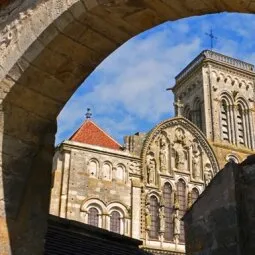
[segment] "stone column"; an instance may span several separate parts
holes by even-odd
[[[0,118],[1,132],[0,130],[1,152],[0,183],[0,255],[27,255],[31,254],[36,255],[43,254],[44,244],[44,237],[47,230],[47,221],[49,210],[49,203],[51,186],[52,166],[52,160],[54,152],[54,140],[56,129],[56,122],[51,123],[35,115],[15,106],[10,103],[1,105]]]
[[[54,156],[53,161],[53,169],[52,174],[54,179],[52,181],[51,197],[50,204],[50,214],[52,214],[58,216],[59,216],[60,212],[61,191],[62,187],[63,173],[63,155],[61,151],[57,151]]]
[[[132,192],[131,196],[132,200],[131,202],[132,206],[132,238],[140,239],[140,230],[141,212],[141,207],[140,209],[141,201],[141,185],[140,180],[136,179],[132,179]]]
[[[68,189],[69,183],[68,178],[69,180],[70,162],[70,153],[66,151],[65,153],[64,151],[64,156],[63,173],[62,185],[61,194],[60,211],[60,217],[65,218],[66,218],[67,214],[67,207]]]

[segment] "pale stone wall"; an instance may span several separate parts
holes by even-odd
[[[213,148],[215,152],[221,168],[222,169],[230,156],[236,157],[239,163],[249,155],[253,153],[254,149],[255,134],[254,125],[255,94],[254,89],[255,88],[254,79],[255,74],[253,65],[210,51],[204,51],[183,70],[176,78],[176,84],[173,89],[175,96],[175,100],[180,99],[181,103],[183,117],[184,115],[188,119],[187,108],[191,110],[192,120],[196,125],[196,114],[194,107],[198,97],[202,103],[201,106],[203,108],[201,117],[202,123],[202,130]],[[229,141],[224,140],[223,133],[222,110],[222,100],[225,96],[229,101],[227,108],[229,115],[227,118],[228,124],[228,131]],[[238,112],[238,107],[243,105],[243,114],[242,118],[243,130],[243,139],[240,140],[240,124],[240,115]]]
[[[90,204],[100,207],[102,215],[100,223],[100,227],[110,229],[109,221],[110,221],[109,215],[112,205],[124,212],[124,224],[121,231],[125,234],[131,236],[134,232],[135,236],[139,236],[139,232],[131,230],[131,206],[133,201],[131,197],[132,190],[131,179],[134,174],[139,177],[138,179],[140,182],[140,171],[139,166],[140,162],[140,158],[133,156],[128,152],[114,150],[96,146],[82,144],[76,142],[66,141],[57,149],[54,159],[56,168],[53,170],[55,179],[52,193],[50,212],[55,215],[65,218],[87,223],[87,215]],[[136,210],[139,209],[139,203],[136,203]],[[138,195],[136,199],[140,200]]]
[[[214,179],[201,196],[184,217],[187,246],[187,255],[222,254],[226,255],[239,254],[251,255],[254,254],[254,204],[255,204],[254,197],[255,163],[255,155],[251,155],[242,164],[228,163],[223,169]]]

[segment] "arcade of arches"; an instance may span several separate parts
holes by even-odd
[[[42,254],[44,237],[49,204],[51,173],[51,163],[54,150],[54,138],[56,131],[56,117],[67,101],[79,85],[103,59],[122,44],[135,35],[167,20],[174,20],[191,16],[227,11],[253,13],[255,9],[255,2],[251,0],[199,0],[193,1],[163,0],[41,0],[7,1],[0,2],[0,40],[1,126],[1,174],[0,193],[0,254]]]

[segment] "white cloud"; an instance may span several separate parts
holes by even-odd
[[[209,31],[212,25],[218,37],[217,46],[217,50],[225,54],[245,59],[254,60],[254,54],[245,52],[248,46],[240,48],[240,41],[236,39],[241,35],[244,41],[249,41],[249,47],[254,47],[253,41],[255,40],[253,33],[247,32],[249,27],[249,22],[255,25],[255,21],[253,16],[230,14],[221,14],[217,15],[181,20],[176,22],[168,22],[153,30],[146,32],[141,36],[134,38],[126,43],[112,54],[100,65],[97,68],[89,79],[82,85],[63,110],[59,116],[58,121],[60,128],[57,139],[58,141],[71,134],[81,123],[84,118],[85,112],[87,107],[92,107],[95,121],[121,142],[123,135],[138,131],[141,129],[148,129],[152,127],[164,118],[173,115],[173,96],[164,89],[174,85],[174,77],[206,46],[208,46],[209,39],[204,34]],[[86,86],[90,86],[88,90]]]
[[[163,114],[167,114],[168,116],[173,115],[173,96],[166,89],[174,84],[174,76],[182,69],[184,63],[191,59],[199,50],[200,46],[200,39],[195,39],[170,47],[166,42],[173,43],[174,35],[170,30],[164,29],[142,40],[134,39],[124,45],[105,60],[96,70],[94,75],[100,75],[91,92],[85,93],[81,87],[79,91],[66,106],[59,116],[59,126],[61,126],[59,137],[62,137],[68,131],[78,127],[81,121],[81,117],[85,115],[85,110],[87,106],[91,106],[96,116],[95,121],[101,124],[101,126],[111,132],[113,136],[121,140],[120,135],[128,134],[132,131],[137,131],[139,125],[136,120],[149,122],[154,124],[161,120]],[[188,29],[185,25],[184,32]],[[86,82],[82,85],[86,86]]]

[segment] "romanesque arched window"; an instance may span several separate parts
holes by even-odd
[[[185,213],[187,208],[186,197],[186,186],[185,182],[181,179],[180,179],[177,184],[177,197],[179,204],[179,215],[181,219],[183,217]],[[184,223],[185,222],[181,221],[180,237],[180,241],[182,244],[185,240],[184,233]]]
[[[99,227],[99,212],[96,208],[92,207],[88,210],[88,224],[91,225],[98,227]]]
[[[194,102],[193,119],[192,117],[194,124],[198,125],[196,126],[202,130],[203,116],[203,111],[202,102],[197,98]]]
[[[191,121],[192,121],[192,116],[191,111],[189,106],[186,106],[184,109],[184,117]]]
[[[221,137],[222,135],[222,140],[229,142],[231,142],[230,137],[230,126],[231,126],[229,104],[227,100],[223,99],[222,98],[221,105],[221,122],[220,124],[222,132]]]
[[[119,212],[117,211],[112,211],[110,215],[110,231],[117,233],[120,233],[121,229],[120,230],[121,224],[121,216]]]
[[[109,162],[105,162],[102,167],[102,175],[101,173],[102,179],[107,180],[111,180],[112,172],[112,167],[110,163]]]
[[[93,177],[97,177],[98,175],[98,162],[94,159],[93,159],[89,161],[88,167],[88,171],[89,175]]]
[[[197,188],[193,188],[191,192],[191,196],[192,204],[196,201],[199,196],[199,190],[198,192]]]
[[[122,165],[118,165],[116,169],[116,171],[115,176],[116,180],[123,181],[125,181],[125,167]]]
[[[236,116],[237,118],[237,143],[245,146],[249,148],[252,148],[251,129],[251,125],[250,116],[249,107],[247,103],[244,99],[239,98],[237,101],[238,101],[237,106]]]
[[[167,183],[164,185],[163,192],[163,196],[165,208],[165,226],[164,239],[167,241],[172,241],[173,239],[173,210],[172,191],[171,184]]]
[[[238,103],[237,110],[237,115],[236,113],[237,121],[237,136],[238,144],[245,145],[245,139],[244,135],[245,137],[244,131],[245,129],[244,124],[245,120],[244,115],[244,111],[243,107],[239,104]]]
[[[150,199],[150,207],[151,221],[151,225],[149,233],[149,237],[152,239],[158,239],[159,231],[159,204],[158,200],[156,196],[151,196]]]
[[[233,155],[234,154],[230,154],[226,156],[227,163],[228,162],[233,162],[237,164],[240,162],[240,161],[237,156]]]

